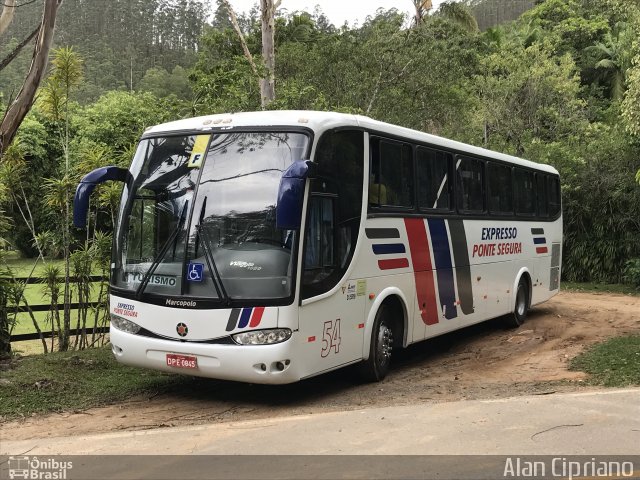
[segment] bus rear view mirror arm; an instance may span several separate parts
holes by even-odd
[[[307,178],[312,178],[315,173],[316,164],[309,160],[295,162],[284,172],[280,181],[276,209],[276,225],[278,229],[295,230],[300,229],[305,182]]]
[[[96,186],[107,181],[114,180],[124,182],[131,176],[127,169],[114,166],[108,166],[95,169],[83,177],[78,186],[75,193],[74,202],[73,220],[74,224],[77,228],[86,228],[87,214],[89,207],[89,202],[90,196]]]

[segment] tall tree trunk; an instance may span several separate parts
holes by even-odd
[[[415,9],[415,16],[414,18],[416,25],[420,25],[423,21],[425,17],[428,13],[428,11],[432,9],[432,0],[413,0],[414,5]]]
[[[10,64],[18,55],[21,51],[38,33],[40,29],[40,25],[38,27],[13,49],[0,63],[0,71]]]
[[[251,53],[248,47],[245,37],[242,32],[239,25],[235,12],[231,6],[228,0],[221,0],[228,12],[232,25],[238,36],[241,44],[245,58],[247,59],[251,67],[253,73],[259,81],[259,85],[261,86],[262,79],[259,74],[255,62]],[[261,105],[264,110],[264,100],[261,96]]]
[[[56,294],[52,293],[51,300],[51,309],[50,309],[52,317],[51,319],[52,329],[52,337],[51,350],[53,353],[54,347],[54,333],[56,333],[55,328],[57,328],[58,343],[60,345],[62,332],[60,318],[60,314],[58,306],[59,296],[58,292],[54,292]],[[55,319],[55,325],[53,324]]]
[[[3,3],[4,7],[0,16],[0,36],[4,33],[9,26],[13,19],[15,13],[16,5],[16,0],[5,0]]]
[[[67,181],[65,181],[65,210],[63,239],[64,243],[65,271],[64,310],[64,320],[65,336],[69,342],[71,316],[70,303],[71,305],[70,255],[71,243],[69,222],[70,206],[69,186]],[[65,174],[65,180],[68,180],[70,163],[69,152],[69,103],[71,86],[67,76],[67,81],[65,81],[65,102],[64,107],[65,111],[64,140]],[[77,347],[80,316],[80,312],[78,310],[78,326],[76,329],[76,335],[74,349]],[[80,289],[77,295],[81,295]],[[79,283],[77,288],[81,289]]]
[[[45,0],[43,14],[40,29],[38,34],[30,68],[23,84],[16,98],[7,110],[0,124],[0,159],[8,148],[24,118],[32,106],[36,91],[45,72],[48,59],[48,54],[52,43],[57,13],[62,0]]]
[[[262,54],[266,69],[266,77],[261,79],[260,83],[261,97],[263,108],[265,107],[275,99],[275,15],[277,8],[281,5],[281,0],[261,0],[262,48]]]
[[[63,251],[65,262],[65,269],[64,273],[65,277],[65,282],[63,294],[63,302],[64,306],[62,332],[60,332],[60,336],[59,351],[67,351],[69,347],[71,320],[71,313],[70,309],[71,297],[70,270],[70,251],[69,226],[68,222],[69,214],[69,203],[68,200],[65,206],[65,213],[63,231]]]

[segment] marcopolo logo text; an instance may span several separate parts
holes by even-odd
[[[198,304],[194,301],[190,300],[178,300],[166,299],[165,301],[165,305],[167,306],[178,307],[196,307],[197,305]]]

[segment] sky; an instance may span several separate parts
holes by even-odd
[[[412,0],[282,0],[280,9],[286,9],[290,12],[298,10],[313,13],[315,6],[318,5],[324,13],[334,25],[340,27],[346,20],[352,25],[357,21],[360,26],[368,15],[374,15],[378,8],[390,9],[395,7],[397,10],[413,15],[413,4]],[[238,14],[249,11],[255,5],[259,5],[259,0],[230,0],[231,4]],[[434,9],[445,0],[433,0]]]

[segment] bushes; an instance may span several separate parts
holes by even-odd
[[[626,262],[624,273],[624,281],[640,289],[640,258],[635,258]]]
[[[583,140],[583,147],[575,147],[574,156],[585,160],[562,166],[561,171],[563,181],[564,225],[565,236],[564,243],[563,274],[566,280],[609,283],[626,282],[625,267],[629,260],[640,257],[640,188],[634,178],[634,173],[640,166],[637,147],[630,141],[622,128],[609,127],[600,124],[597,128],[593,126]]]

